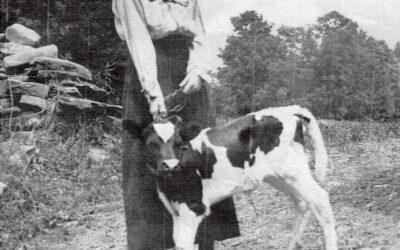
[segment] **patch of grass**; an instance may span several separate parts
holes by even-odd
[[[105,133],[99,125],[83,126],[77,131],[68,127],[58,125],[45,130],[39,130],[32,132],[0,133],[0,182],[7,184],[7,188],[0,197],[0,249],[13,249],[21,242],[28,241],[40,235],[57,232],[68,235],[74,231],[74,227],[88,225],[87,221],[99,215],[98,205],[122,200],[120,185],[121,173],[121,144],[119,136]],[[338,184],[331,187],[331,198],[339,208],[347,211],[337,213],[338,222],[343,224],[340,214],[351,219],[357,218],[356,214],[350,216],[347,210],[360,210],[369,215],[370,212],[393,215],[396,208],[400,207],[400,176],[398,168],[393,168],[399,161],[393,162],[398,159],[399,145],[394,142],[388,142],[395,138],[400,138],[400,124],[388,123],[368,123],[322,120],[320,124],[326,141],[329,146],[331,158],[335,165],[329,178]],[[263,192],[258,200],[260,208],[268,207],[268,214],[274,215],[267,219],[255,219],[247,224],[249,238],[257,230],[264,233],[262,239],[272,227],[276,227],[270,239],[287,239],[283,237],[276,237],[291,222],[288,218],[287,224],[277,223],[276,218],[287,217],[287,201],[283,205],[276,201],[276,191]],[[345,232],[353,238],[346,244],[354,246],[356,241],[370,237],[356,234],[349,230]],[[242,209],[244,215],[249,217],[248,204],[245,200],[237,203],[238,212]],[[253,241],[246,237],[247,228],[243,227],[243,242]],[[351,221],[351,226],[358,233],[361,229]],[[265,244],[254,239],[256,245],[262,245],[261,249],[265,249]],[[264,193],[271,195],[270,199],[265,197]],[[270,225],[268,230],[264,230],[266,224]],[[277,246],[286,245],[280,242]],[[244,242],[239,244],[248,247]],[[233,249],[231,245],[225,249]],[[258,222],[263,222],[259,225],[254,225]],[[247,217],[242,220],[251,220]],[[286,231],[288,234],[290,225]]]
[[[94,205],[122,199],[119,184],[120,175],[121,149],[120,139],[115,135],[106,134],[98,125],[81,127],[76,133],[66,136],[62,136],[53,129],[30,132],[18,132],[9,134],[0,141],[0,181],[6,184],[7,188],[0,197],[0,248],[14,249],[18,242],[30,239],[40,234],[45,234],[56,228],[72,222],[79,223],[89,218],[94,212]],[[94,149],[106,155],[101,161],[90,155]]]
[[[396,122],[389,123],[371,122],[342,121],[327,120],[320,120],[319,122],[323,135],[324,139],[329,143],[333,143],[335,145],[342,145],[346,143],[368,141],[382,141],[395,138],[400,138],[400,123]]]

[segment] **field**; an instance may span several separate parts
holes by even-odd
[[[9,249],[125,249],[125,234],[120,184],[120,139],[115,135],[103,134],[96,126],[79,130],[78,134],[61,137],[54,132],[38,131],[30,134],[18,133],[4,137],[0,145],[0,174],[0,181],[8,184],[8,188],[0,197],[0,248]],[[400,125],[390,124],[321,121],[330,157],[330,163],[327,182],[321,185],[329,191],[336,220],[340,249],[400,249]],[[238,238],[216,243],[216,249],[287,249],[290,234],[293,211],[291,203],[286,197],[268,186],[263,186],[249,195],[237,195],[235,199],[242,235]],[[312,215],[303,237],[305,249],[322,249],[323,241],[321,230]]]

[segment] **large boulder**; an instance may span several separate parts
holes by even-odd
[[[44,109],[46,108],[48,104],[46,100],[41,98],[32,96],[22,95],[20,100],[19,102],[19,106],[25,110],[39,111]]]
[[[23,82],[16,80],[9,79],[8,81],[12,87],[12,91],[20,92],[25,95],[34,96],[39,97],[45,99],[47,98],[49,94],[50,86],[38,83],[32,82]]]
[[[87,99],[81,99],[70,97],[60,97],[58,103],[61,112],[65,114],[72,114],[79,115],[83,113],[94,113],[100,115],[109,115],[117,117],[121,117],[122,107],[117,105],[113,105],[99,102],[92,101]]]
[[[102,89],[95,85],[87,82],[64,80],[66,81],[62,81],[61,85],[67,87],[76,87],[82,95],[86,98],[92,99],[98,101],[106,101],[107,99],[108,93],[106,90]]]
[[[11,42],[17,43],[23,45],[35,46],[40,40],[41,39],[40,35],[33,30],[26,27],[20,24],[14,24],[6,28],[5,35],[7,40]]]
[[[21,109],[17,107],[1,108],[0,106],[0,117],[17,116],[20,112],[21,114]]]
[[[58,56],[58,50],[57,46],[53,45],[49,45],[47,46],[46,46],[34,49],[34,48],[13,54],[4,58],[5,67],[8,68],[17,67],[23,65],[28,64],[38,57],[44,56],[48,57],[57,58]]]
[[[81,98],[82,96],[79,90],[75,87],[69,87],[59,86],[55,86],[54,89],[57,92],[53,94],[55,95],[58,94],[58,93],[63,96],[65,96],[76,97]]]
[[[31,63],[31,64],[35,69],[40,70],[50,70],[65,71],[75,73],[81,78],[88,81],[92,81],[92,75],[90,71],[85,67],[79,64],[66,60],[56,58],[44,57],[39,57],[34,59]]]
[[[27,50],[31,50],[34,49],[33,47],[25,45],[21,45],[16,43],[10,42],[6,43],[0,43],[0,53],[1,53],[7,56],[10,55],[17,54],[15,53],[23,52]]]
[[[24,82],[30,81],[29,80],[29,76],[25,75],[11,75],[7,77],[9,78],[7,79],[14,80]]]

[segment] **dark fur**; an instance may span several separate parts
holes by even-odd
[[[201,179],[193,168],[186,167],[180,171],[166,173],[161,177],[157,177],[157,183],[160,191],[164,193],[169,200],[174,201],[181,203],[186,203],[190,209],[198,215],[205,214],[205,206],[202,201],[202,186]]]
[[[250,156],[255,153],[255,151],[258,147],[266,154],[271,151],[276,147],[279,146],[279,137],[283,129],[282,124],[279,120],[271,116],[265,116],[259,121],[255,120],[254,116],[245,116],[235,120],[226,126],[210,130],[207,134],[211,143],[218,146],[222,146],[227,148],[227,156],[233,166],[243,168],[246,161],[252,166],[255,159]]]

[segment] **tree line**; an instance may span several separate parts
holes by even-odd
[[[385,42],[373,38],[360,28],[356,22],[335,11],[318,18],[316,24],[306,27],[275,26],[255,11],[247,11],[231,19],[234,29],[234,34],[228,37],[226,46],[220,54],[223,64],[216,73],[216,83],[212,88],[217,110],[220,115],[233,117],[266,107],[293,104],[298,104],[308,107],[318,116],[324,118],[359,120],[392,120],[400,117],[400,97],[399,80],[400,42],[392,51]],[[103,80],[113,88],[118,89],[114,98],[119,99],[125,59],[128,54],[124,45],[115,32],[111,1],[107,0],[89,1],[68,0],[0,0],[0,33],[11,23],[18,22],[34,29],[42,35],[44,44],[56,44],[59,48],[61,56],[82,64],[98,72],[99,80]]]
[[[234,28],[235,34],[228,37],[226,46],[219,55],[222,59],[224,64],[219,70],[217,74],[218,83],[213,90],[218,100],[216,104],[218,113],[230,116],[236,116],[266,107],[293,104],[300,104],[310,108],[314,113],[323,118],[357,120],[392,120],[400,117],[400,83],[399,79],[400,43],[397,43],[395,50],[390,49],[384,41],[380,41],[370,36],[359,27],[357,23],[335,11],[329,13],[319,18],[316,24],[309,27],[295,27],[281,26],[276,29],[259,14],[254,11],[249,11],[231,19]]]

